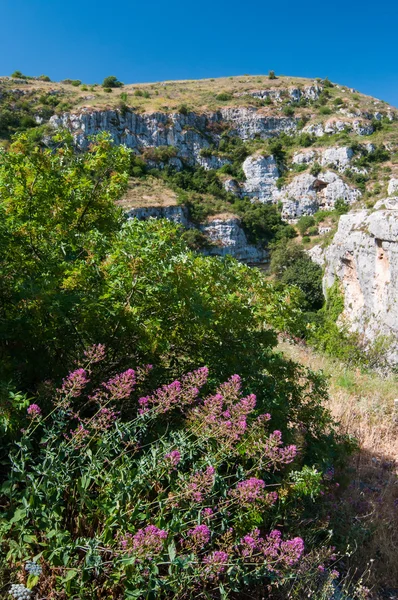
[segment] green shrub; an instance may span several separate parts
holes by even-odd
[[[335,203],[334,208],[336,212],[340,215],[348,213],[350,209],[350,205],[343,199],[342,198],[338,198]]]
[[[318,228],[315,226],[313,226],[308,228],[308,235],[310,236],[314,236],[318,235]]]
[[[284,242],[280,242],[275,245],[272,252],[270,268],[271,272],[275,275],[276,279],[286,285],[292,285],[298,288],[302,293],[301,303],[303,310],[318,310],[323,307],[324,299],[322,289],[322,270],[320,266],[313,262],[307,254],[302,246],[292,241],[288,243]]]
[[[81,80],[73,80],[69,83],[71,83],[71,85],[75,87],[79,87],[81,84],[82,83]]]
[[[188,229],[182,234],[182,238],[189,248],[193,250],[199,250],[207,248],[211,245],[209,239],[199,229],[195,228]]]
[[[307,232],[308,228],[315,225],[315,220],[313,216],[307,215],[301,216],[297,223],[296,226],[302,236]]]
[[[284,105],[283,111],[284,115],[290,117],[294,116],[294,112],[295,112],[293,107],[288,105],[286,105],[285,107]]]
[[[104,78],[102,85],[105,88],[116,88],[123,87],[123,83],[117,79],[117,77],[112,75]]]
[[[304,132],[297,136],[297,141],[299,145],[303,147],[307,147],[311,146],[314,142],[316,138],[312,135],[306,132]]]
[[[22,71],[16,70],[11,74],[12,79],[13,78],[21,79],[25,79],[28,77],[21,72]]]
[[[126,92],[122,92],[120,95],[120,98],[122,102],[127,102],[128,96]]]
[[[322,82],[324,88],[333,88],[334,86],[332,82],[326,77]]]
[[[104,92],[108,93],[112,93],[113,89],[112,91],[112,88],[106,87],[104,88]]]
[[[83,84],[81,87],[81,90],[84,91],[88,91],[88,89],[87,85]]]
[[[272,70],[270,71],[269,72],[268,77],[271,81],[272,80],[276,79],[276,76],[274,71]]]
[[[138,89],[137,88],[134,92],[134,96],[137,97],[142,97],[144,94],[142,90]]]
[[[323,115],[328,115],[332,114],[332,110],[329,107],[325,106],[321,106],[320,110],[319,108],[319,113]]]
[[[187,106],[184,104],[183,104],[179,106],[178,111],[179,113],[187,116],[189,114],[189,110]]]
[[[232,95],[230,93],[222,92],[216,95],[216,100],[221,101],[228,101],[232,99]]]
[[[306,235],[302,237],[302,242],[303,244],[307,244],[311,242],[311,238],[307,235]]]
[[[39,75],[41,76],[37,77],[38,80],[47,82],[51,82],[51,80],[49,76],[45,75]]]
[[[310,172],[310,174],[316,177],[318,176],[322,169],[321,165],[319,163],[315,162],[311,167]]]

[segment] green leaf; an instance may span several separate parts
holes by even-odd
[[[66,583],[69,581],[70,581],[76,577],[78,573],[78,570],[74,569],[69,569],[67,572],[66,576],[61,579],[62,583]]]
[[[14,515],[10,521],[10,523],[15,523],[21,520],[25,517],[26,517],[26,510],[24,509],[19,508],[15,511]]]

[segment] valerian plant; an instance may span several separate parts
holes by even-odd
[[[322,586],[323,574],[333,556],[326,543],[314,549],[314,536],[303,522],[309,508],[314,522],[315,500],[329,483],[312,464],[310,478],[302,451],[303,438],[299,428],[293,426],[288,444],[280,430],[275,428],[272,413],[263,412],[254,393],[244,394],[241,379],[237,374],[211,390],[208,367],[201,367],[145,395],[137,393],[152,370],[151,365],[126,370],[103,380],[105,349],[101,344],[86,351],[83,363],[70,372],[43,409],[39,398],[27,408],[25,426],[11,451],[9,473],[3,485],[0,539],[5,558],[13,573],[20,566],[19,579],[10,592],[30,597],[30,590],[57,598],[227,598],[242,590],[255,593],[282,587],[305,572]],[[130,419],[123,420],[119,409],[127,401]]]

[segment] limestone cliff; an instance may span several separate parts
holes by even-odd
[[[344,296],[344,309],[343,318],[351,330],[360,333],[365,343],[374,343],[381,335],[389,340],[388,360],[392,363],[398,362],[398,197],[393,197],[376,203],[374,210],[357,210],[341,217],[338,229],[332,243],[325,252],[325,272],[324,285],[327,290],[337,278]]]

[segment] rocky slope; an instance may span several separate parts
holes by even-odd
[[[325,274],[324,283],[326,292],[337,279],[344,296],[344,311],[342,317],[352,331],[359,333],[367,344],[381,343],[388,346],[388,361],[394,364],[398,361],[398,197],[391,197],[377,203],[373,210],[360,210],[351,212],[341,217],[336,235],[324,254]]]
[[[62,128],[70,129],[79,148],[88,148],[90,136],[105,131],[109,132],[117,144],[124,144],[145,160],[148,168],[164,169],[171,166],[175,171],[202,169],[215,172],[219,182],[227,192],[231,209],[216,209],[199,224],[194,225],[186,208],[180,205],[136,204],[126,209],[130,218],[167,217],[189,228],[198,227],[213,244],[205,251],[212,254],[231,254],[241,260],[252,263],[267,262],[268,249],[250,244],[238,218],[233,212],[233,199],[277,205],[285,220],[294,223],[303,215],[326,214],[341,200],[351,211],[341,218],[336,235],[326,250],[319,246],[311,251],[313,258],[325,266],[325,289],[338,279],[345,298],[344,318],[352,329],[361,333],[367,342],[374,342],[379,336],[392,336],[390,360],[398,361],[398,274],[396,264],[398,239],[398,112],[386,103],[324,80],[311,80],[283,77],[275,79],[245,76],[216,80],[173,82],[125,86],[108,94],[98,86],[72,88],[68,83],[24,82],[7,79],[0,80],[0,137],[7,138],[16,126],[10,115],[25,115],[49,132]],[[326,222],[317,232],[333,235],[333,226]]]

